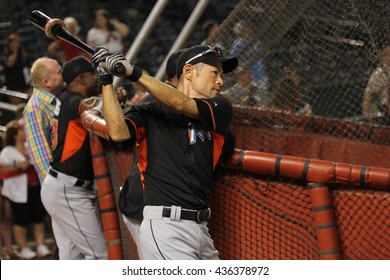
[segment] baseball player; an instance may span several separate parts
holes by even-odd
[[[128,175],[119,194],[118,201],[118,207],[122,214],[123,220],[133,239],[137,247],[139,246],[139,232],[141,223],[144,215],[142,214],[144,206],[143,197],[142,183],[139,168],[138,170],[137,149],[133,148],[133,161],[132,166]],[[176,88],[177,84],[176,66],[179,55],[183,52],[183,48],[171,54],[167,61],[166,70],[167,78],[165,82],[170,85]],[[227,161],[234,151],[235,145],[235,136],[229,131],[226,137],[222,150],[220,159],[223,161]],[[154,100],[153,96],[149,95],[141,100],[141,102],[149,102]]]
[[[119,194],[118,201],[118,207],[122,214],[123,220],[133,239],[137,247],[139,243],[139,233],[140,227],[143,217],[142,213],[144,208],[142,184],[140,174],[138,167],[137,150],[133,147],[133,162],[129,173]],[[178,50],[170,55],[167,61],[166,70],[167,78],[165,82],[170,85],[176,88],[177,84],[176,69],[177,59],[183,50]],[[150,95],[146,95],[140,102],[149,102],[155,99]]]
[[[117,65],[125,66],[125,74],[117,74],[143,86],[157,101],[134,106],[124,114],[114,93],[107,73],[101,71],[100,78],[103,85],[103,105],[104,117],[108,126],[111,139],[124,145],[130,145],[137,143],[139,164],[144,188],[144,200],[145,204],[139,239],[139,255],[141,259],[218,259],[218,253],[209,234],[207,224],[211,214],[208,204],[208,195],[211,187],[213,170],[217,164],[233,113],[232,105],[219,94],[223,84],[222,73],[232,72],[238,64],[237,58],[224,58],[221,48],[199,45],[186,49],[180,56],[177,64],[178,88],[174,88],[149,76],[136,66],[131,64],[120,54],[111,55],[106,48],[97,48],[92,60],[96,65],[104,61],[106,70],[110,73],[117,73]]]
[[[50,168],[43,182],[41,194],[43,204],[52,218],[52,224],[53,230],[59,250],[59,259],[107,259],[107,250],[101,224],[96,212],[97,194],[93,185],[93,173],[91,153],[88,134],[81,124],[80,109],[82,100],[97,93],[98,87],[97,77],[91,64],[84,57],[76,57],[65,64],[62,75],[67,85],[67,91],[58,96],[59,102],[54,118],[52,128],[53,140],[52,144],[53,152],[53,159],[50,164]]]

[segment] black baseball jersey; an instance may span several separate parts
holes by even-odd
[[[52,131],[54,137],[52,145],[53,153],[53,158],[50,165],[56,170],[65,174],[76,177],[83,180],[93,180],[94,177],[93,173],[92,160],[88,132],[83,128],[79,112],[79,107],[82,100],[87,97],[75,92],[63,92],[58,98],[60,101],[59,112],[56,112],[53,120]]]
[[[212,181],[213,170],[218,161],[233,113],[232,105],[220,95],[212,99],[195,99],[199,113],[199,119],[192,119],[172,111],[158,102],[152,102],[131,107],[125,114],[127,124],[132,138],[126,143],[130,145],[136,142],[138,150],[138,163],[144,188],[144,199],[145,205],[162,205],[169,206],[174,205],[189,209],[203,209],[208,207],[208,196]]]

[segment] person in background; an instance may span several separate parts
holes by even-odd
[[[3,179],[14,174],[14,170],[13,166],[0,164],[0,174],[1,178],[0,183],[0,259],[3,260],[16,259],[20,259],[19,255],[14,250],[13,246],[12,225],[12,214],[11,203],[9,199],[5,196],[1,195],[3,186]],[[2,132],[0,138],[0,153],[4,145],[4,137]]]
[[[116,53],[120,53],[124,52],[124,46],[122,40],[125,37],[129,34],[129,29],[127,25],[115,19],[110,18],[108,11],[104,9],[98,9],[95,13],[95,22],[93,27],[88,31],[86,40],[87,44],[93,48],[104,45],[108,48],[110,52]]]
[[[380,65],[375,69],[371,75],[364,91],[363,98],[362,106],[363,116],[369,121],[375,120],[382,123],[390,124],[390,45],[383,48],[380,54]]]
[[[233,30],[237,36],[230,47],[229,53],[234,56],[240,57],[241,61],[252,71],[254,81],[263,88],[268,88],[268,77],[261,56],[263,47],[262,46],[262,42],[259,40],[252,42],[255,35],[256,28],[249,22],[245,21],[240,21],[235,24]],[[260,56],[255,59],[254,55]]]
[[[236,83],[225,91],[224,93],[231,101],[234,104],[257,107],[267,107],[269,104],[270,95],[266,84],[260,85],[257,83],[253,77],[253,73],[249,68],[244,65],[240,65],[235,72],[235,79]]]
[[[20,259],[19,255],[15,252],[13,247],[12,228],[12,211],[11,204],[8,198],[0,194],[0,260],[16,259]],[[3,184],[3,178],[0,182],[0,192],[2,192]]]
[[[308,116],[312,115],[312,106],[305,101],[305,93],[301,85],[301,79],[297,72],[289,68],[285,68],[283,73],[278,80],[271,94],[270,100],[272,108],[286,112],[291,113],[295,113],[302,114]]]
[[[123,109],[128,107],[132,105],[131,99],[134,95],[135,94],[135,90],[131,82],[127,80],[123,79],[121,80],[120,80],[115,90],[117,95],[118,100],[120,104]]]
[[[56,59],[60,62],[64,62],[68,61],[76,56],[83,55],[84,52],[79,48],[61,39],[52,42],[48,47],[48,51],[49,55]],[[80,28],[77,20],[73,17],[67,17],[63,19],[65,27],[70,33],[81,40],[79,35]]]
[[[185,49],[180,49],[174,52],[168,57],[166,65],[166,78],[165,82],[170,85],[176,88],[178,83],[176,74],[177,66],[176,66],[178,58],[180,55],[184,50]]]
[[[55,124],[52,128],[53,142],[52,141],[53,157],[49,169],[42,185],[42,201],[52,220],[52,226],[58,247],[60,260],[92,260],[107,259],[107,250],[102,228],[97,211],[96,203],[98,197],[93,183],[94,177],[89,135],[82,125],[81,118],[82,101],[89,97],[96,96],[99,88],[95,69],[85,57],[79,56],[65,63],[62,74],[63,78],[66,83],[66,91],[58,96],[58,101],[60,105],[53,118]]]
[[[16,120],[8,123],[6,127],[5,138],[6,145],[0,153],[0,162],[14,167],[14,172],[22,172],[18,175],[4,179],[2,193],[2,195],[6,197],[11,201],[13,229],[13,234],[16,242],[20,250],[19,254],[22,259],[32,259],[36,257],[45,257],[49,255],[50,251],[44,243],[45,239],[45,225],[44,223],[46,212],[42,203],[40,193],[41,189],[38,177],[34,169],[30,164],[27,151],[25,144],[25,134],[21,123]],[[37,253],[33,252],[27,245],[27,226],[32,224],[32,230],[36,245],[36,249]]]
[[[204,44],[205,44],[207,40],[208,39],[216,33],[219,27],[219,23],[216,20],[210,19],[206,21],[201,25],[201,29],[204,35],[205,40],[201,43]]]
[[[59,63],[54,59],[46,57],[36,59],[31,68],[31,76],[33,88],[33,92],[24,109],[23,114],[24,126],[26,138],[27,148],[30,160],[38,175],[41,186],[49,168],[49,164],[52,159],[52,151],[51,147],[52,141],[52,137],[50,132],[52,128],[52,122],[55,111],[59,111],[59,104],[56,97],[65,89],[65,84],[62,75],[62,69]],[[58,249],[55,250],[54,258],[58,259]]]
[[[11,90],[24,93],[29,93],[30,89],[30,77],[28,65],[28,54],[26,49],[22,46],[19,35],[15,33],[8,35],[7,44],[4,49],[3,63],[4,63],[5,86],[6,86],[8,90]],[[18,104],[24,101],[19,98],[13,96],[9,96],[8,101],[13,104]]]
[[[62,92],[65,86],[62,76],[62,68],[56,60],[47,57],[43,57],[36,60],[33,64],[31,70],[31,75],[33,87],[33,93],[26,105],[23,112],[24,125],[26,136],[27,147],[30,159],[39,177],[41,184],[49,168],[49,164],[52,158],[52,153],[51,146],[52,140],[50,134],[54,113],[58,108],[59,104],[57,102],[56,96]]]

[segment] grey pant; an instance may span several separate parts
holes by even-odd
[[[148,260],[152,259],[163,260],[218,260],[219,252],[215,249],[213,240],[211,239],[207,225],[207,221],[199,224],[195,221],[183,220],[180,219],[180,207],[172,206],[171,217],[169,218],[162,217],[163,206],[145,206],[143,214],[144,218],[140,228],[139,245],[138,251],[140,259]]]
[[[96,259],[107,259],[107,250],[100,220],[97,215],[96,206],[97,195],[95,191],[85,189],[81,187],[73,186],[77,178],[69,176],[59,173],[57,179],[48,173],[42,185],[41,194],[41,198],[44,205],[52,220],[52,225],[53,231],[59,251],[59,256],[60,260],[81,259],[91,260]]]
[[[122,215],[123,221],[131,235],[135,244],[136,244],[138,250],[139,245],[139,241],[140,229],[141,221],[136,220],[125,216],[126,215]]]

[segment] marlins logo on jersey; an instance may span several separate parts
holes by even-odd
[[[192,145],[196,143],[197,138],[199,138],[203,143],[206,139],[211,141],[212,140],[212,136],[210,132],[208,131],[203,130],[199,130],[195,129],[191,123],[189,123],[188,130],[189,141],[189,145]]]

